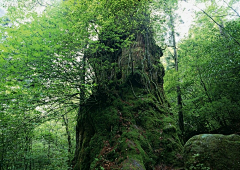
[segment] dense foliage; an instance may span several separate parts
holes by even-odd
[[[76,47],[80,47],[81,42],[71,44],[73,38],[78,38],[69,35],[74,32],[66,28],[73,27],[69,21],[65,17],[63,11],[65,11],[63,6],[46,8],[42,14],[37,13],[25,8],[21,8],[21,10],[28,10],[27,15],[19,12],[15,7],[9,7],[7,15],[1,18],[2,25],[1,30],[1,71],[1,133],[1,169],[67,169],[69,163],[73,156],[74,142],[74,129],[78,104],[80,89],[82,85],[80,79],[82,64],[76,56],[79,54],[71,55],[72,50],[76,51]],[[39,6],[35,6],[34,10],[39,10]]]
[[[113,0],[85,0],[77,1],[71,0],[49,4],[44,1],[33,0],[28,2],[19,1],[17,6],[8,6],[7,14],[0,18],[0,135],[0,170],[7,169],[68,169],[74,156],[76,123],[80,112],[80,107],[93,92],[93,88],[102,90],[117,79],[120,68],[116,67],[117,55],[132,45],[138,33],[148,37],[150,32],[160,44],[165,44],[164,37],[178,33],[178,27],[173,27],[174,23],[169,21],[171,17],[178,20],[174,12],[177,8],[177,1],[149,1],[123,0],[119,1]],[[232,6],[238,2],[231,0],[225,8],[216,6],[215,1],[207,5],[207,10],[198,12],[196,22],[191,28],[188,37],[173,47],[178,50],[178,71],[171,69],[174,64],[171,54],[173,50],[168,48],[167,65],[167,72],[164,84],[167,96],[171,106],[170,110],[176,117],[179,112],[179,107],[176,103],[178,94],[176,87],[181,87],[182,107],[185,129],[183,134],[185,140],[196,134],[203,133],[222,133],[226,134],[239,133],[240,90],[238,86],[240,82],[240,54],[239,50],[240,44],[240,25],[239,14]],[[151,14],[152,18],[143,23],[143,18]],[[168,46],[172,46],[173,41],[171,37]],[[154,47],[147,46],[146,51]],[[229,16],[237,16],[234,20]]]
[[[176,92],[173,90],[177,82],[181,87],[181,93],[183,100],[184,121],[185,127],[185,134],[187,139],[195,134],[206,133],[222,133],[224,134],[239,133],[239,98],[240,90],[238,86],[240,80],[239,77],[240,70],[239,63],[240,56],[239,49],[240,45],[239,44],[240,39],[239,34],[240,22],[239,17],[230,20],[224,16],[234,15],[232,9],[220,7],[216,7],[215,4],[211,4],[205,11],[197,14],[198,17],[191,29],[188,37],[181,41],[178,48],[179,58],[179,72],[170,69],[165,77],[165,85],[168,96],[173,105],[176,100]],[[179,76],[180,82],[177,81]],[[171,63],[171,60],[167,60]]]
[[[79,107],[87,98],[92,93],[91,88],[97,85],[100,87],[112,82],[108,80],[109,75],[104,75],[105,70],[111,70],[114,66],[109,54],[117,54],[120,48],[127,48],[134,36],[132,30],[136,30],[144,24],[139,22],[144,15],[148,15],[149,12],[146,7],[148,1],[136,2],[135,0],[127,1],[95,1],[82,0],[77,2],[69,0],[58,3],[49,4],[42,1],[31,1],[27,3],[24,1],[19,1],[17,6],[8,6],[8,13],[1,18],[1,39],[0,68],[1,80],[0,84],[1,90],[1,120],[1,169],[36,169],[42,167],[48,169],[64,169],[70,165],[70,161],[73,157],[74,139],[75,133],[73,132],[76,120],[79,113]],[[101,54],[102,58],[90,58],[96,54]],[[48,124],[56,124],[51,128],[47,128]],[[143,31],[149,28],[142,28],[138,31]],[[59,159],[52,159],[53,155]],[[110,44],[106,43],[111,40]]]

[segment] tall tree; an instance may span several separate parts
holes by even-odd
[[[174,17],[174,13],[173,9],[176,8],[177,8],[178,3],[176,2],[173,3],[166,3],[166,7],[165,7],[166,12],[169,16],[169,24],[168,24],[170,28],[171,32],[170,33],[171,37],[171,41],[169,41],[173,44],[169,45],[169,47],[173,48],[173,53],[172,57],[174,61],[174,67],[177,73],[178,73],[178,55],[177,48],[176,35],[175,22],[177,17]],[[181,78],[177,77],[177,83],[176,87],[177,99],[178,115],[178,119],[179,129],[180,129],[183,140],[184,140],[184,125],[182,103],[182,97],[179,83],[180,79]]]
[[[1,48],[1,71],[1,87],[5,90],[1,96],[1,103],[7,113],[14,113],[14,109],[18,109],[24,117],[26,112],[21,112],[27,110],[36,114],[26,114],[30,117],[25,121],[37,129],[35,125],[41,123],[64,117],[68,113],[78,109],[78,114],[76,130],[76,150],[73,164],[75,169],[90,169],[103,168],[107,169],[118,168],[129,169],[133,167],[139,169],[153,169],[181,166],[181,145],[177,136],[174,124],[167,109],[168,104],[163,91],[163,81],[164,69],[159,60],[162,54],[161,48],[156,45],[153,37],[154,33],[152,28],[148,1],[124,0],[120,1],[106,0],[86,0],[76,1],[71,0],[63,2],[57,8],[51,7],[47,8],[40,17],[37,13],[29,14],[31,20],[23,20],[27,18],[20,18],[18,25],[14,25],[10,28],[3,28],[1,32],[6,32]],[[44,147],[50,160],[53,141],[52,134],[46,132]],[[14,14],[11,20],[16,20],[18,16]]]
[[[236,95],[239,94],[236,85],[240,79],[236,78],[238,71],[238,54],[236,50],[239,46],[238,44],[239,38],[234,31],[239,25],[239,20],[238,18],[230,20],[226,17],[224,18],[221,14],[231,14],[227,8],[210,4],[204,11],[199,13],[196,25],[192,26],[189,37],[183,41],[179,46],[180,62],[180,66],[181,71],[180,75],[182,79],[181,85],[183,93],[183,108],[187,114],[185,117],[185,128],[188,138],[195,134],[212,132],[213,133],[219,133],[230,134],[239,130],[239,126],[235,121],[240,119],[236,114],[239,110],[238,101]]]
[[[164,70],[159,60],[162,53],[161,49],[154,43],[152,26],[150,20],[149,2],[143,1],[124,1],[109,1],[93,2],[87,7],[96,10],[94,12],[95,16],[90,22],[90,26],[95,29],[98,39],[90,43],[84,54],[93,71],[94,76],[94,80],[98,85],[92,89],[92,94],[85,102],[80,105],[82,109],[78,116],[77,129],[77,148],[73,162],[75,169],[95,169],[99,168],[110,169],[129,169],[133,168],[138,169],[154,169],[175,166],[180,166],[180,159],[181,145],[176,133],[176,130],[167,110],[168,103],[165,98],[163,90],[163,80]],[[70,16],[77,16],[81,15],[81,11],[78,10]]]

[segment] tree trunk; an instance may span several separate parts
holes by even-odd
[[[119,48],[111,52],[102,51],[94,53],[85,53],[89,63],[93,67],[95,78],[95,82],[99,85],[92,91],[92,95],[88,98],[86,102],[81,104],[81,112],[79,113],[77,125],[77,148],[73,162],[75,170],[104,169],[136,169],[140,170],[151,169],[164,169],[182,166],[182,147],[176,132],[174,121],[171,119],[170,114],[167,110],[168,103],[163,92],[163,83],[164,69],[159,59],[162,55],[162,51],[155,43],[151,29],[147,25],[147,21],[143,25],[139,26],[139,30],[132,30],[131,34],[134,33],[134,39],[128,48]],[[109,39],[100,40],[100,42],[110,47],[115,47],[116,42]],[[145,20],[149,21],[147,14]],[[126,35],[121,38],[126,38]]]
[[[181,133],[183,141],[186,142],[185,140],[184,131],[184,124],[183,113],[182,98],[181,91],[179,83],[179,78],[178,76],[177,81],[178,81],[176,89],[177,95],[177,100],[178,112],[178,116],[179,130],[180,128],[182,135]],[[173,44],[174,52],[175,69],[178,73],[178,57],[176,45],[175,30],[174,21],[173,17],[172,10],[170,10],[170,15],[169,13],[170,18],[171,30]]]
[[[71,160],[70,155],[71,157],[72,151],[72,147],[71,134],[69,130],[69,126],[67,114],[66,113],[66,118],[65,115],[62,115],[63,120],[65,127],[67,137],[68,145],[68,158],[69,158],[67,162],[68,162],[68,166],[70,164]]]

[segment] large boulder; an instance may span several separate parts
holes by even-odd
[[[188,140],[184,147],[184,156],[185,168],[189,170],[204,170],[240,170],[240,136],[235,134],[231,135],[211,134],[203,134],[192,137]]]

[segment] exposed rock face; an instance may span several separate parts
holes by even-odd
[[[195,136],[188,140],[184,147],[184,156],[185,168],[189,170],[193,169],[200,170],[204,170],[202,169],[209,170],[239,170],[240,168],[240,136],[238,135],[232,135],[210,134],[203,134]]]

